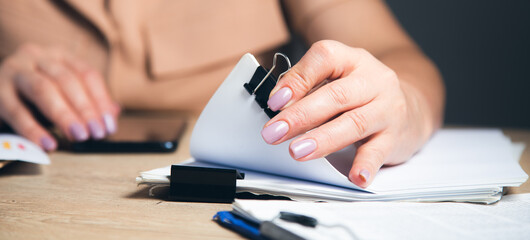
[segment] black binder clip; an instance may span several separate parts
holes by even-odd
[[[275,86],[277,82],[276,77],[272,73],[276,66],[277,56],[283,57],[286,61],[288,66],[287,70],[279,75],[278,80],[286,73],[288,72],[291,67],[290,59],[285,55],[281,53],[275,53],[273,60],[273,64],[270,70],[268,72],[263,66],[258,66],[249,83],[245,83],[244,87],[250,95],[255,95],[255,100],[270,118],[274,117],[279,112],[277,111],[275,112],[268,108],[267,102],[271,91]]]
[[[244,174],[235,169],[212,168],[191,166],[171,165],[170,188],[168,196],[168,200],[176,201],[197,202],[227,203],[231,203],[234,201],[236,190],[236,179],[244,179]]]

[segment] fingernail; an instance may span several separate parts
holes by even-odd
[[[92,121],[89,121],[88,125],[92,138],[97,139],[95,140],[103,139],[105,136],[105,132],[101,125],[96,121],[94,120],[90,120]]]
[[[292,153],[293,153],[295,159],[298,159],[308,155],[315,151],[315,150],[317,146],[316,141],[312,139],[307,139],[292,144],[290,148]]]
[[[279,90],[270,98],[269,99],[267,103],[269,107],[272,111],[276,111],[280,109],[286,104],[288,103],[292,96],[292,91],[289,87],[284,87]]]
[[[116,123],[113,117],[109,113],[105,113],[102,118],[106,128],[108,134],[112,134],[116,132]]]
[[[77,123],[72,123],[69,128],[71,134],[76,141],[84,141],[88,139],[89,137],[87,131],[83,128],[81,124]]]
[[[370,178],[370,172],[368,170],[364,169],[362,169],[359,173],[360,178],[365,182],[368,182]]]
[[[278,121],[268,126],[261,131],[262,136],[265,141],[269,144],[271,144],[282,138],[288,132],[289,128],[288,124],[284,121]]]
[[[56,149],[57,148],[57,144],[53,138],[45,136],[40,139],[41,144],[44,149],[44,150],[48,151],[52,151]]]

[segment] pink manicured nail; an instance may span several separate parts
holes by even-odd
[[[364,169],[362,169],[359,173],[359,175],[364,182],[368,182],[370,178],[370,172],[368,170]]]
[[[101,125],[96,121],[94,120],[90,120],[92,121],[89,121],[88,125],[92,138],[98,140],[103,139],[105,136],[105,132]]]
[[[261,133],[264,140],[269,144],[271,144],[282,138],[288,132],[289,128],[288,124],[284,121],[279,121],[270,125],[262,130]]]
[[[307,139],[292,144],[290,148],[292,153],[293,153],[295,159],[298,159],[308,155],[315,151],[317,146],[316,141],[312,139]]]
[[[272,111],[276,111],[280,109],[286,104],[288,103],[291,98],[293,94],[290,88],[286,87],[279,89],[270,99],[269,99],[267,103],[269,107]]]
[[[88,132],[83,128],[81,124],[77,123],[72,123],[69,128],[71,134],[75,141],[84,141],[88,139],[89,137]]]
[[[52,137],[45,136],[40,139],[41,144],[44,149],[44,150],[48,151],[52,151],[56,149],[57,148],[57,144],[54,139],[50,138]]]
[[[112,134],[116,132],[116,123],[114,119],[111,114],[105,113],[102,118],[106,128],[106,130],[108,134]]]

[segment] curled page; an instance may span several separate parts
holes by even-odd
[[[290,141],[277,145],[269,145],[262,139],[260,131],[269,118],[254,100],[254,96],[249,94],[242,86],[251,79],[259,64],[252,54],[245,54],[215,93],[201,114],[194,128],[190,145],[191,154],[196,160],[229,166],[242,169],[246,169],[278,175],[361,190],[362,189],[350,182],[346,176],[351,166],[355,153],[355,148],[352,146],[327,157],[305,162],[298,162],[289,155],[288,148]]]

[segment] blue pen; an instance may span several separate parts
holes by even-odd
[[[285,240],[303,240],[305,239],[285,229],[278,226],[271,221],[265,221],[258,223],[248,220],[241,216],[228,211],[219,211],[212,219],[217,222],[224,227],[229,229],[245,237],[250,239],[261,240],[274,240],[278,239]]]
[[[229,229],[245,237],[250,239],[261,240],[265,240],[268,238],[265,238],[260,234],[259,225],[246,221],[234,215],[228,211],[221,211],[214,215],[213,220],[215,221],[224,227]]]

